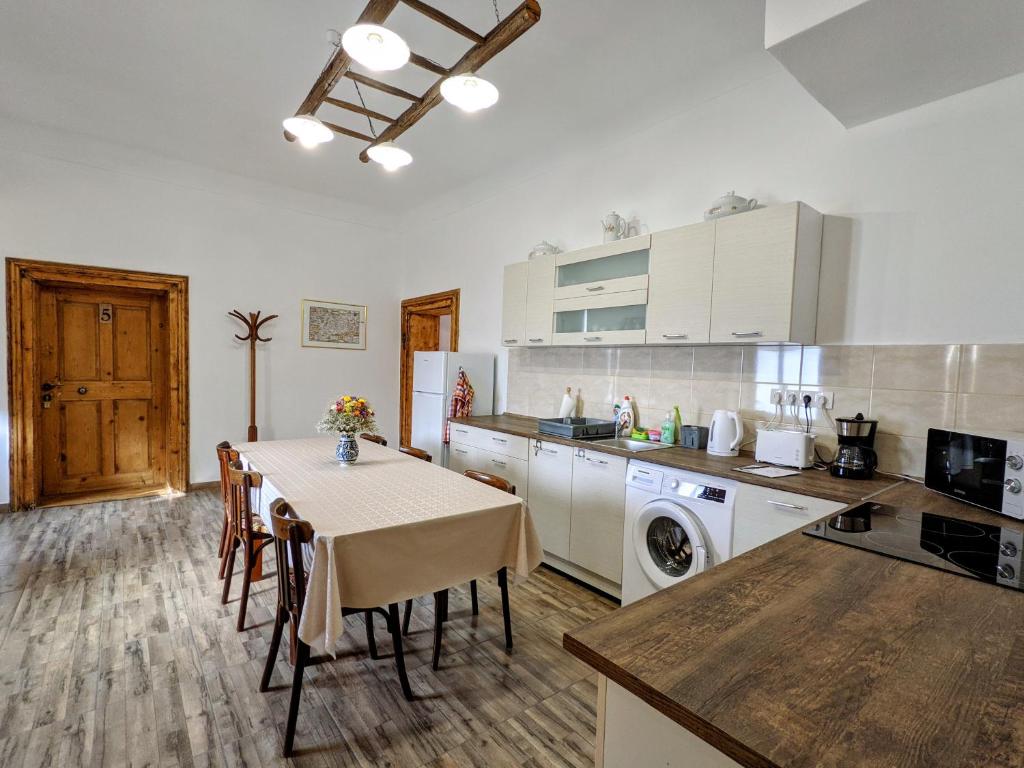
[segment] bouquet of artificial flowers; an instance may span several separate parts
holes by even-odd
[[[324,416],[317,425],[317,431],[324,433],[338,433],[353,436],[361,432],[377,433],[377,426],[374,419],[375,413],[368,403],[364,398],[344,395],[329,405]]]

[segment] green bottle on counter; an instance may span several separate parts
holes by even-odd
[[[661,435],[661,442],[665,444],[675,444],[677,436],[673,414],[671,411],[666,413],[665,418],[662,424]]]

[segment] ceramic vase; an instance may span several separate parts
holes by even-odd
[[[350,435],[341,434],[336,449],[336,458],[342,466],[347,466],[355,464],[358,458],[359,452],[358,444],[356,438]]]

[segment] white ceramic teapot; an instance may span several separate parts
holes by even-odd
[[[757,200],[753,198],[746,199],[736,195],[735,191],[731,191],[714,201],[711,207],[704,212],[704,220],[710,220],[743,212],[754,209],[757,205]]]
[[[529,258],[532,259],[538,256],[551,255],[559,253],[561,249],[545,240],[543,240],[534,246],[529,253]]]
[[[602,218],[603,238],[603,242],[607,243],[621,239],[626,236],[628,229],[628,224],[626,220],[614,211]]]

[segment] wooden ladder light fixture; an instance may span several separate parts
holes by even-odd
[[[315,119],[317,110],[325,103],[388,124],[380,133],[372,136],[323,120],[319,122],[332,132],[368,142],[358,157],[365,163],[370,159],[369,149],[396,140],[443,100],[441,86],[448,78],[474,73],[528,30],[539,20],[541,13],[540,4],[535,0],[526,0],[485,34],[481,35],[450,16],[420,0],[370,0],[355,23],[382,25],[400,2],[431,20],[469,39],[474,44],[452,67],[445,67],[413,52],[409,56],[409,63],[438,75],[439,79],[422,95],[417,95],[373,78],[351,71],[353,60],[340,44],[296,112],[296,117],[311,116]],[[398,117],[390,117],[367,107],[332,97],[331,93],[342,77],[375,90],[412,102]],[[284,134],[287,141],[295,141],[297,137],[286,129]]]

